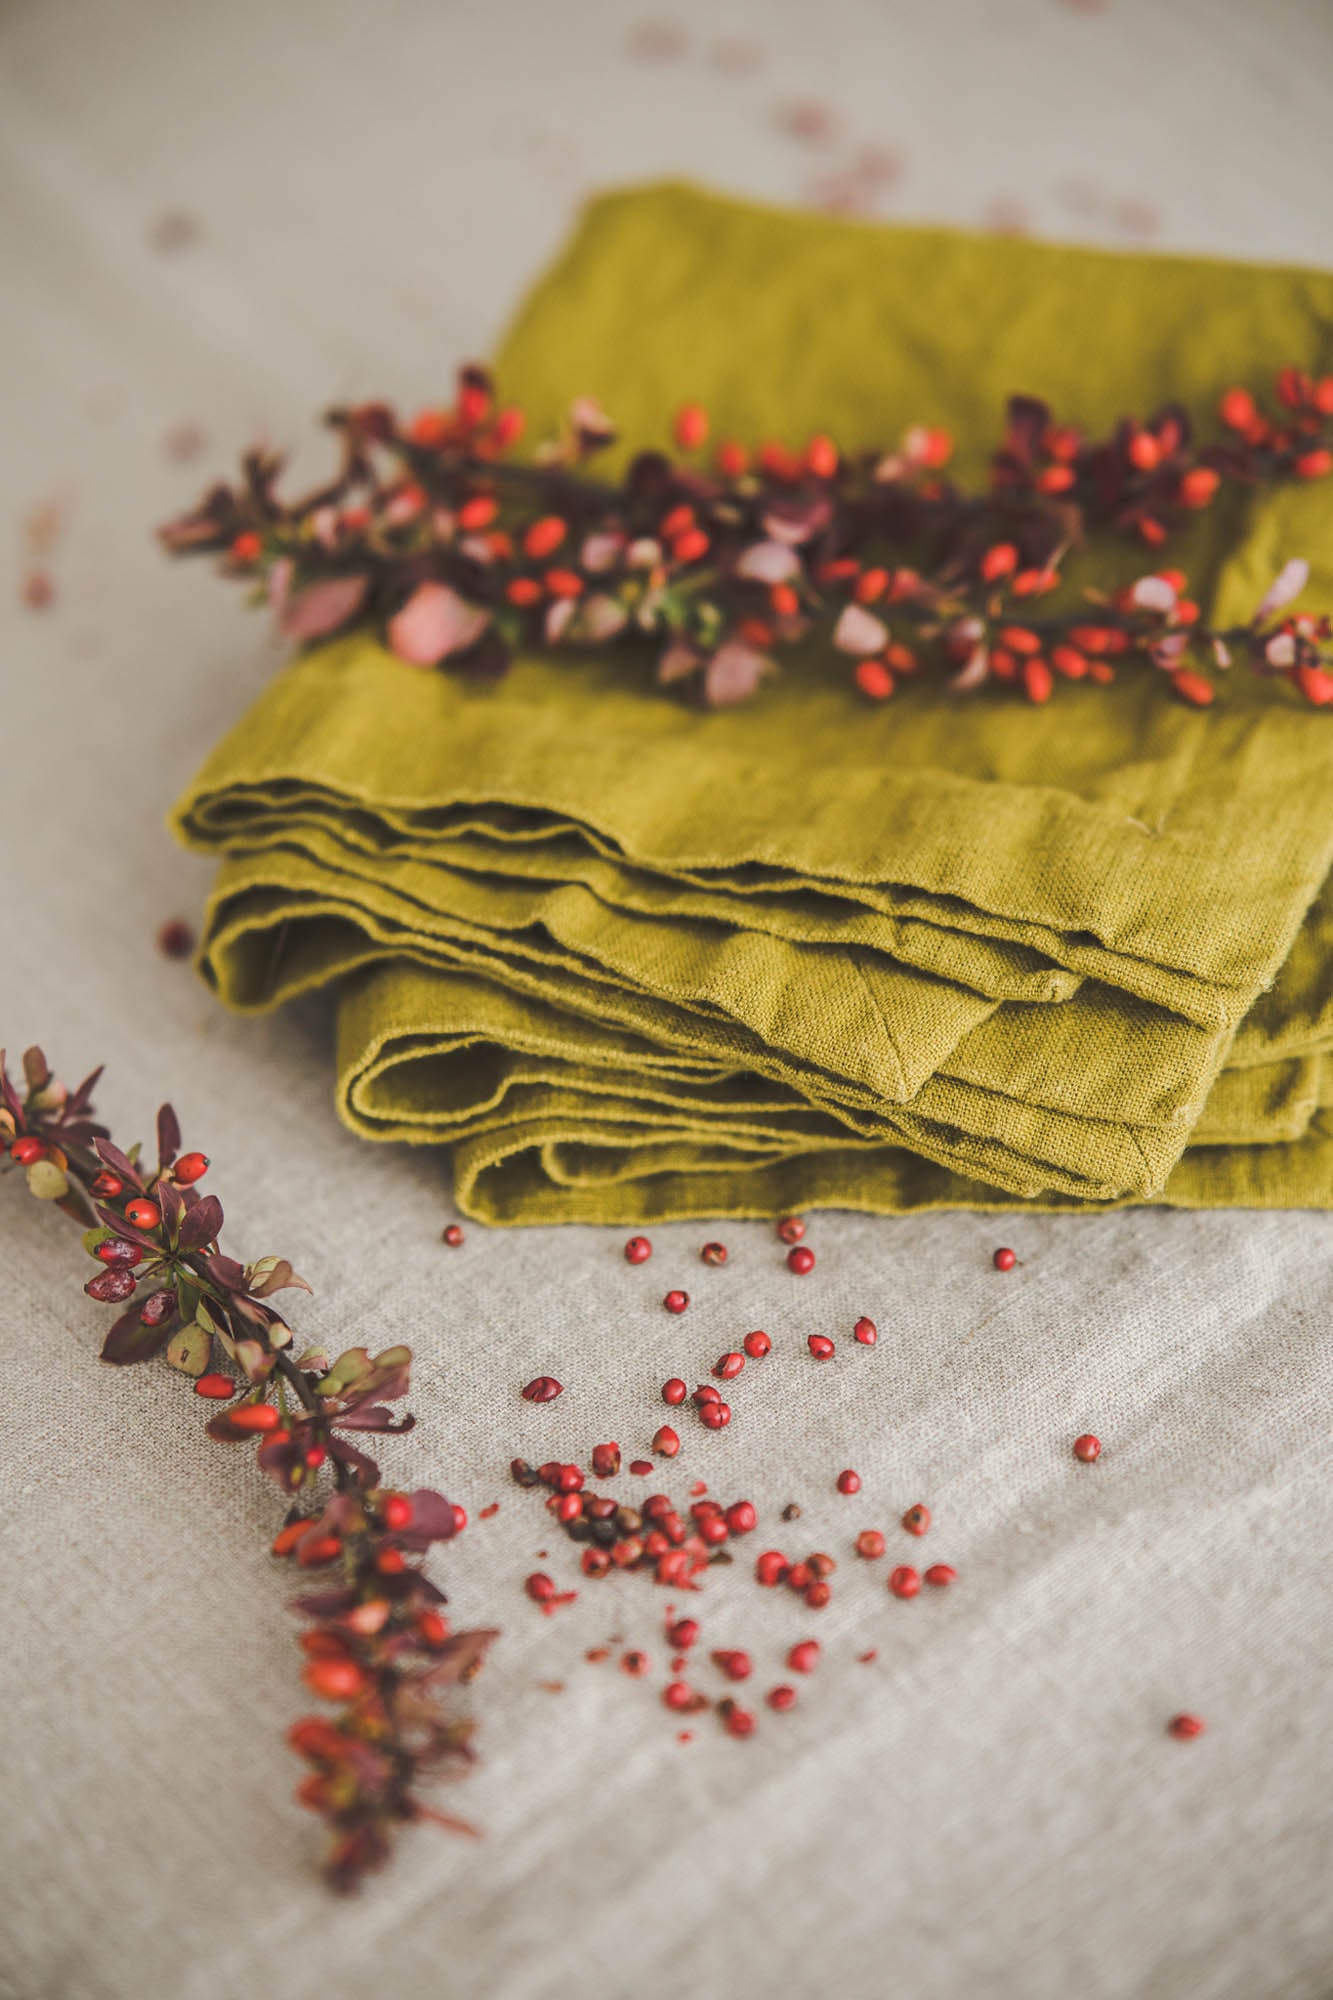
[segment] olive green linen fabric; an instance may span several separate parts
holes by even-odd
[[[294,661],[210,760],[177,812],[184,838],[225,856],[204,945],[204,967],[228,1004],[252,1008],[354,973],[340,1010],[339,1103],[354,1126],[376,1136],[458,1140],[459,1199],[496,1221],[761,1212],[784,1200],[900,1208],[985,1199],[1333,1202],[1320,1102],[1332,937],[1315,899],[1333,860],[1333,729],[1277,691],[1241,679],[1207,715],[1176,706],[1142,675],[1112,690],[1068,688],[1043,712],[988,694],[963,704],[920,690],[868,712],[827,659],[804,658],[747,708],[704,716],[653,692],[648,658],[522,660],[497,688],[412,670],[357,634]],[[1066,416],[1092,426],[1176,396],[1202,410],[1231,378],[1258,380],[1281,362],[1333,367],[1333,279],[1305,272],[1093,253],[783,215],[674,186],[603,198],[522,313],[497,362],[503,387],[546,430],[577,390],[596,390],[632,447],[662,441],[664,417],[687,394],[702,396],[720,429],[748,438],[829,428],[846,446],[887,442],[916,419],[954,429],[964,472],[977,472],[1009,389],[1041,390]],[[1307,555],[1323,602],[1333,595],[1333,505],[1316,487],[1201,519],[1186,556],[1196,591],[1224,618],[1247,616],[1285,557]]]

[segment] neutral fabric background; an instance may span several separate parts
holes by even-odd
[[[152,948],[162,918],[198,909],[206,877],[162,832],[165,807],[272,668],[257,622],[201,572],[161,562],[147,531],[256,431],[294,443],[325,399],[370,392],[426,401],[460,356],[484,350],[590,187],[684,169],[746,193],[841,200],[860,144],[901,147],[905,167],[879,212],[1329,264],[1333,19],[1299,0],[895,5],[682,5],[650,34],[624,5],[181,5],[13,0],[0,19],[5,562],[1,1029],[13,1048],[39,1036],[67,1076],[107,1059],[104,1106],[123,1137],[170,1091],[245,1251],[289,1253],[318,1289],[299,1324],[419,1349],[418,1430],[385,1461],[442,1484],[474,1517],[444,1568],[458,1622],[501,1622],[505,1636],[471,1695],[485,1761],[453,1802],[487,1829],[476,1848],[422,1830],[359,1904],[332,1904],[311,1876],[317,1829],[287,1800],[297,1772],[279,1737],[302,1704],[282,1585],[263,1552],[279,1504],[235,1456],[199,1442],[197,1408],[167,1371],[106,1371],[66,1223],[5,1190],[0,1992],[27,2000],[228,2000],[234,1994],[553,1997],[679,1989],[700,1996],[1321,1996],[1333,1991],[1328,1434],[1329,1218],[1227,1214],[815,1223],[816,1274],[793,1281],[766,1226],[728,1226],[729,1267],[699,1266],[700,1228],[661,1230],[646,1270],[623,1265],[619,1232],[529,1231],[438,1247],[445,1178],[431,1158],[355,1144],[332,1117],[329,1024],[320,1008],[237,1022]],[[706,1724],[682,1746],[653,1689],[581,1657],[614,1630],[662,1657],[659,1591],[619,1578],[547,1622],[519,1594],[545,1519],[503,1476],[512,1450],[581,1456],[599,1435],[646,1439],[662,1375],[701,1369],[747,1325],[766,1325],[782,1353],[747,1381],[726,1439],[689,1440],[688,1471],[757,1500],[771,1545],[783,1501],[803,1502],[802,1543],[844,1553],[852,1531],[928,1499],[938,1524],[920,1553],[961,1570],[946,1599],[898,1606],[859,1564],[818,1621],[739,1578],[709,1580],[707,1638],[752,1646],[765,1687],[790,1639],[817,1628],[828,1658],[795,1711],[736,1746]],[[58,504],[49,611],[19,605],[34,509]],[[877,1316],[881,1346],[802,1366],[803,1333]],[[773,112],[796,97],[826,102],[844,129],[825,146],[793,139]],[[569,1385],[553,1411],[530,1411],[515,1387],[548,1366]],[[1210,1733],[1188,1748],[1162,1734],[1177,1707],[1204,1712]],[[1075,1466],[1068,1440],[1090,1426],[1107,1444],[1096,1469]],[[682,1322],[657,1303],[674,1281],[697,1300]],[[987,1260],[1008,1237],[1024,1266],[1000,1279]],[[830,1492],[843,1463],[864,1474],[858,1502]]]

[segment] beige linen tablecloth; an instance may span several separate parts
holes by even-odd
[[[6,564],[0,1038],[43,1041],[66,1074],[109,1060],[104,1104],[119,1132],[143,1132],[169,1090],[245,1251],[288,1253],[317,1288],[298,1324],[418,1348],[417,1429],[385,1462],[445,1487],[474,1520],[442,1568],[459,1623],[498,1620],[505,1636],[471,1694],[484,1762],[452,1803],[487,1829],[476,1847],[422,1830],[359,1904],[332,1904],[313,1878],[316,1828],[289,1800],[297,1772],[280,1732],[303,1705],[283,1586],[264,1551],[280,1505],[234,1455],[201,1444],[197,1407],[171,1375],[103,1369],[72,1231],[7,1184],[0,1192],[4,1277],[0,1994],[11,2000],[561,1999],[685,1990],[703,2000],[1108,1996],[1108,2000],[1314,2000],[1333,1989],[1328,1438],[1332,1222],[1305,1215],[1120,1213],[1096,1218],[817,1219],[815,1273],[793,1280],[766,1225],[727,1225],[728,1267],[701,1267],[702,1226],[656,1230],[653,1263],[629,1270],[616,1232],[532,1230],[438,1246],[442,1169],[427,1155],[361,1146],[336,1125],[327,1087],[331,1023],[318,1007],[238,1022],[152,947],[162,918],[199,909],[207,872],[174,849],[161,824],[170,800],[273,668],[258,627],[222,590],[157,558],[147,532],[257,430],[287,444],[322,400],[372,393],[428,401],[459,357],[485,348],[593,185],[679,171],[774,199],[877,191],[887,213],[1011,224],[1019,201],[1043,233],[1124,242],[1160,209],[1170,247],[1328,264],[1330,21],[1298,0],[992,4],[683,7],[653,27],[617,5],[350,8],[243,0],[224,10],[54,0],[9,8],[0,27]],[[637,1577],[589,1588],[564,1619],[545,1621],[520,1595],[545,1519],[504,1477],[513,1448],[582,1455],[599,1435],[646,1435],[662,1375],[701,1369],[750,1325],[788,1348],[868,1310],[882,1340],[809,1379],[792,1363],[748,1382],[725,1440],[689,1441],[690,1469],[754,1499],[767,1525],[795,1497],[814,1547],[927,1500],[937,1516],[926,1550],[961,1573],[947,1597],[901,1606],[846,1562],[819,1629],[827,1658],[789,1717],[767,1715],[754,1741],[680,1744],[652,1689],[581,1657],[616,1629],[661,1657],[661,1595]],[[708,1636],[753,1648],[762,1687],[803,1627],[784,1596],[710,1578]],[[554,1366],[569,1392],[548,1414],[518,1402],[517,1384]],[[45,613],[20,606],[23,568],[40,559],[57,590]],[[842,121],[825,145],[795,139],[814,99]],[[1162,1725],[1182,1707],[1209,1718],[1202,1741],[1172,1744]],[[1106,1442],[1099,1466],[1077,1467],[1068,1443],[1089,1427]],[[683,1321],[660,1311],[670,1283],[696,1296]],[[856,1503],[830,1490],[844,1463],[864,1478]],[[1023,1264],[1002,1278],[988,1258],[1007,1238]],[[885,145],[906,150],[901,182],[883,177]]]

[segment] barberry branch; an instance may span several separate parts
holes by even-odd
[[[1034,620],[1033,605],[1069,585],[1093,534],[1119,534],[1156,553],[1227,485],[1253,490],[1325,478],[1333,469],[1333,379],[1281,369],[1272,413],[1239,385],[1220,398],[1217,435],[1202,439],[1179,404],[1090,438],[1029,396],[1012,397],[985,491],[966,493],[946,474],[954,443],[946,432],[916,426],[889,449],[846,454],[825,434],[799,448],[724,440],[706,455],[711,422],[700,404],[686,404],[673,419],[678,458],[643,450],[618,483],[592,478],[586,465],[616,434],[591,398],[577,399],[561,432],[525,462],[509,457],[525,426],[521,409],[498,405],[489,375],[475,365],[461,371],[454,404],[402,419],[382,402],[328,412],[342,449],[336,477],[290,503],[279,496],[280,457],[248,452],[238,486],[214,485],[197,508],[159,531],[171,554],[219,553],[225,574],[250,584],[294,642],[366,626],[412,665],[498,674],[516,650],[642,644],[655,648],[657,682],[688,689],[714,707],[748,699],[775,670],[783,651],[812,636],[845,661],[862,696],[882,702],[913,676],[933,671],[958,696],[992,683],[1044,704],[1062,679],[1109,683],[1128,662],[1159,671],[1176,696],[1199,707],[1215,699],[1214,674],[1237,663],[1290,686],[1312,706],[1333,704],[1329,617],[1286,610],[1308,580],[1308,565],[1292,560],[1248,622],[1218,630],[1204,621],[1179,568],[1156,568],[1114,593],[1085,584],[1074,603]]]
[[[296,1797],[325,1820],[332,1835],[324,1870],[332,1886],[347,1891],[387,1860],[400,1827],[425,1818],[462,1833],[473,1829],[426,1803],[419,1790],[427,1780],[463,1776],[472,1760],[471,1727],[442,1704],[446,1690],[475,1676],[495,1631],[452,1632],[441,1611],[445,1596],[424,1572],[426,1551],[458,1533],[466,1518],[437,1491],[405,1493],[383,1483],[377,1463],[353,1439],[364,1434],[405,1432],[415,1421],[390,1409],[409,1392],[411,1350],[350,1348],[333,1359],[313,1345],[294,1357],[292,1330],[268,1300],[283,1289],[311,1290],[285,1259],[269,1256],[244,1266],[221,1250],[222,1204],[197,1189],[210,1164],[201,1152],[182,1152],[179,1125],[169,1104],[157,1113],[157,1164],[146,1167],[137,1147],[122,1153],[92,1112],[97,1070],[71,1092],[55,1078],[39,1048],[23,1058],[24,1089],[12,1082],[0,1050],[0,1143],[6,1170],[22,1169],[30,1191],[85,1224],[84,1247],[100,1268],[83,1288],[96,1301],[122,1307],[100,1350],[105,1361],[123,1366],[161,1357],[192,1381],[196,1396],[220,1406],[205,1427],[217,1442],[253,1444],[259,1465],[291,1502],[272,1551],[309,1578],[292,1607],[303,1619],[304,1681],[335,1712],[302,1718],[289,1731],[290,1744],[311,1767]]]

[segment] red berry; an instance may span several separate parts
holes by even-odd
[[[732,1534],[742,1534],[751,1532],[757,1524],[757,1513],[755,1507],[747,1499],[735,1503],[725,1510],[725,1520],[728,1528]]]
[[[953,1567],[947,1564],[935,1564],[926,1569],[924,1576],[925,1583],[933,1587],[947,1587],[956,1580],[957,1572]]]
[[[248,565],[254,562],[261,553],[263,544],[260,535],[253,531],[243,531],[234,538],[230,546],[230,554],[233,561],[239,564]]]
[[[931,1523],[931,1512],[924,1504],[918,1503],[908,1509],[902,1517],[902,1526],[909,1533],[918,1537],[926,1535]]]
[[[661,1393],[664,1402],[671,1406],[677,1406],[684,1401],[688,1393],[687,1385],[681,1378],[671,1378],[663,1384]]]
[[[921,1579],[917,1571],[909,1566],[899,1566],[892,1571],[888,1579],[888,1588],[891,1593],[902,1599],[910,1599],[919,1593]]]
[[[1192,1740],[1204,1733],[1206,1725],[1203,1719],[1190,1713],[1182,1713],[1172,1717],[1167,1726],[1168,1733],[1177,1740],[1185,1741]]]
[[[653,1451],[659,1455],[673,1458],[679,1453],[681,1446],[678,1434],[670,1426],[664,1425],[655,1433],[652,1443]]]
[[[705,1403],[716,1402],[720,1400],[720,1392],[711,1384],[699,1384],[696,1389],[691,1400],[698,1407],[702,1407]]]
[[[720,1401],[704,1403],[700,1408],[700,1418],[706,1427],[716,1431],[724,1428],[730,1423],[732,1413],[729,1405]]]
[[[208,1157],[199,1152],[192,1152],[183,1155],[176,1160],[172,1169],[173,1178],[181,1185],[192,1185],[204,1176],[210,1165]]]
[[[878,1331],[875,1323],[867,1317],[861,1316],[855,1323],[853,1330],[854,1339],[860,1344],[871,1345],[876,1344],[878,1337]]]
[[[194,1383],[194,1392],[202,1398],[217,1400],[229,1400],[236,1391],[236,1385],[230,1377],[219,1373],[207,1373],[198,1377]]]
[[[633,1266],[647,1261],[652,1256],[652,1244],[645,1236],[634,1236],[627,1241],[624,1247],[625,1260]]]
[[[101,1303],[120,1303],[131,1297],[137,1288],[138,1281],[132,1268],[125,1265],[113,1265],[104,1269],[86,1283],[84,1289],[88,1296]]]
[[[552,1376],[542,1375],[529,1382],[521,1392],[524,1399],[539,1403],[553,1401],[563,1393],[563,1386]]]
[[[796,1703],[797,1691],[789,1685],[779,1685],[772,1688],[766,1696],[767,1704],[776,1711],[783,1712],[790,1710]]]
[[[821,1650],[820,1643],[813,1638],[805,1641],[794,1644],[787,1655],[786,1663],[790,1670],[805,1674],[813,1673],[818,1663]]]
[[[736,1682],[748,1678],[752,1671],[752,1662],[749,1654],[741,1650],[717,1650],[712,1653],[712,1660],[726,1676]]]
[[[734,1380],[742,1371],[745,1364],[745,1357],[741,1352],[731,1351],[721,1356],[714,1366],[713,1373],[721,1380]]]
[[[281,1417],[275,1406],[265,1402],[244,1404],[227,1414],[227,1420],[234,1429],[258,1433],[268,1433],[277,1431],[281,1424]]]
[[[461,1226],[455,1222],[446,1226],[442,1233],[442,1240],[447,1247],[460,1247],[464,1241],[464,1232]]]
[[[881,1557],[885,1553],[886,1539],[882,1532],[877,1530],[865,1530],[858,1535],[855,1545],[856,1553],[864,1559],[871,1560]]]
[[[815,1253],[807,1246],[801,1245],[790,1249],[786,1259],[787,1267],[794,1275],[807,1275],[815,1266]]]
[[[555,1586],[551,1578],[543,1573],[532,1573],[526,1578],[524,1586],[526,1593],[535,1603],[546,1603],[555,1595]]]
[[[755,1570],[756,1581],[762,1586],[773,1587],[780,1583],[787,1576],[790,1566],[785,1555],[777,1551],[766,1551],[756,1559]]]
[[[12,1157],[22,1166],[30,1165],[43,1158],[48,1150],[46,1142],[34,1135],[24,1135],[15,1140],[10,1149]]]
[[[789,1216],[779,1221],[776,1231],[783,1243],[796,1244],[804,1237],[806,1228],[805,1222],[801,1218],[794,1216]]]
[[[391,1576],[402,1574],[406,1567],[406,1559],[402,1551],[394,1547],[381,1549],[375,1558],[375,1567],[382,1574]]]
[[[1018,551],[1012,543],[997,543],[987,549],[983,555],[979,566],[982,579],[991,582],[1012,574],[1017,567]]]
[[[757,1330],[747,1334],[743,1342],[744,1352],[752,1358],[762,1358],[770,1354],[772,1343],[770,1338],[765,1332]]]
[[[96,1245],[95,1256],[106,1265],[133,1267],[142,1261],[145,1253],[140,1246],[126,1238],[112,1237]]]
[[[618,1474],[621,1468],[621,1453],[619,1445],[613,1442],[594,1446],[592,1454],[592,1469],[599,1478],[610,1478]]]
[[[807,1586],[804,1592],[804,1599],[809,1608],[824,1608],[831,1601],[831,1588],[823,1579],[816,1579]]]
[[[728,1733],[741,1738],[746,1737],[753,1733],[755,1726],[755,1717],[750,1713],[732,1703],[719,1704],[719,1710]]]
[[[728,1254],[725,1246],[717,1242],[709,1242],[703,1246],[700,1253],[701,1261],[707,1265],[714,1266],[720,1266],[726,1263]]]
[[[133,1226],[143,1231],[150,1231],[157,1228],[161,1222],[161,1211],[155,1203],[145,1198],[136,1198],[127,1204],[125,1210],[126,1220]]]
[[[308,1468],[315,1470],[320,1469],[326,1461],[327,1455],[325,1447],[321,1445],[312,1445],[305,1451],[305,1463]]]
[[[836,1482],[837,1491],[845,1495],[853,1495],[860,1490],[862,1482],[859,1474],[849,1469],[841,1472],[838,1476]]]
[[[109,1171],[101,1171],[90,1184],[90,1192],[95,1196],[102,1199],[113,1199],[123,1191],[124,1183],[120,1177]]]
[[[709,431],[709,417],[703,406],[697,402],[683,404],[677,411],[673,423],[673,433],[677,444],[682,450],[691,452],[699,450],[707,439]]]
[[[398,1493],[390,1493],[384,1500],[381,1507],[381,1516],[384,1526],[391,1531],[399,1531],[404,1529],[410,1524],[413,1514],[412,1503],[405,1495]]]
[[[1100,1440],[1094,1434],[1083,1434],[1076,1439],[1073,1446],[1073,1452],[1076,1458],[1085,1463],[1093,1463],[1099,1456],[1102,1448]]]
[[[671,1290],[664,1296],[663,1305],[668,1312],[677,1315],[683,1313],[689,1306],[689,1294],[682,1290]]]
[[[315,1694],[331,1700],[343,1700],[352,1699],[363,1691],[367,1684],[363,1670],[351,1659],[313,1659],[302,1674],[306,1684]]]
[[[663,1691],[662,1698],[664,1704],[671,1710],[680,1712],[694,1707],[696,1699],[694,1692],[685,1682],[676,1681],[667,1685]]]
[[[1224,424],[1238,430],[1245,430],[1253,423],[1257,413],[1255,402],[1250,392],[1242,387],[1232,387],[1225,391],[1220,400],[1219,413]]]
[[[599,1547],[585,1549],[581,1561],[582,1572],[591,1578],[603,1577],[608,1574],[611,1566],[611,1558],[609,1550]]]
[[[544,516],[533,522],[525,533],[523,544],[525,554],[538,561],[553,553],[565,538],[567,527],[564,520],[556,516]]]
[[[807,1343],[809,1351],[814,1358],[821,1360],[832,1357],[835,1352],[834,1342],[826,1336],[812,1334],[808,1336]]]
[[[1013,1269],[1017,1262],[1016,1254],[1011,1248],[1003,1247],[994,1251],[992,1261],[995,1269],[1002,1272],[1007,1272]]]

